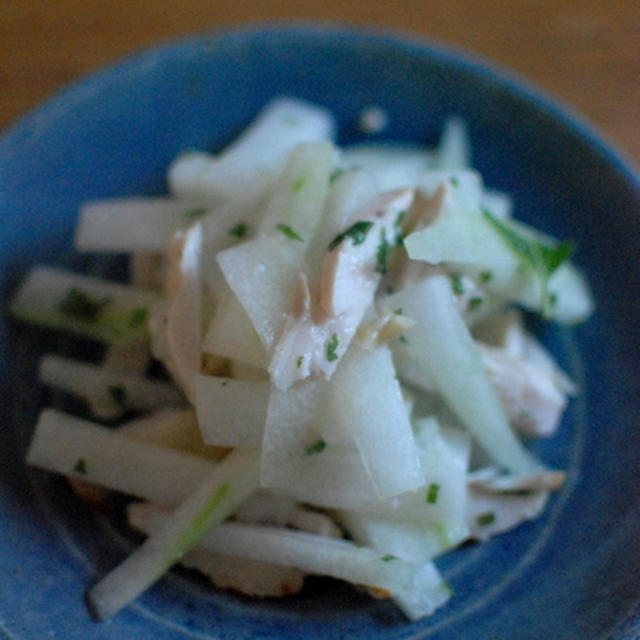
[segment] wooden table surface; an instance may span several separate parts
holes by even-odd
[[[56,90],[81,75],[162,40],[247,21],[295,19],[329,20],[403,30],[463,48],[518,73],[576,110],[601,131],[638,166],[640,162],[640,0],[261,0],[100,0],[0,0],[0,129]]]

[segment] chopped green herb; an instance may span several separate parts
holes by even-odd
[[[408,344],[408,340],[405,335],[401,335],[399,338],[400,342],[404,344]]]
[[[403,315],[403,309],[400,307],[394,311],[394,314],[399,315]]]
[[[297,193],[302,190],[307,182],[307,178],[304,176],[300,176],[293,182],[292,187],[292,192]]]
[[[386,233],[386,229],[382,226],[380,236],[380,241],[376,253],[376,266],[375,271],[383,275],[387,273],[387,263],[390,246],[387,240]]]
[[[332,184],[346,172],[344,169],[340,168],[335,168],[330,175],[329,180],[330,184]]]
[[[303,238],[298,234],[288,225],[282,224],[278,224],[276,228],[280,231],[287,237],[293,240],[303,241]]]
[[[296,361],[296,367],[299,368],[301,367],[304,361],[304,357],[303,355],[299,355]]]
[[[127,403],[127,390],[125,386],[121,384],[117,384],[115,385],[109,385],[107,388],[107,392],[109,396],[119,407],[124,408]]]
[[[484,271],[480,273],[480,278],[481,282],[485,283],[489,282],[493,278],[493,274],[492,271]]]
[[[387,286],[386,288],[386,292],[388,295],[392,295],[394,292],[394,288],[391,286]]]
[[[282,117],[282,122],[287,125],[292,126],[296,126],[299,122],[299,120],[297,116],[293,114],[289,113],[285,113]]]
[[[459,181],[457,177],[453,176],[451,177],[450,177],[449,181],[452,186],[456,187],[459,185]]]
[[[148,316],[148,308],[139,308],[133,310],[129,318],[129,327],[132,329],[136,329],[142,327],[146,323]]]
[[[325,440],[319,439],[305,449],[305,455],[312,455],[320,453],[327,447]]]
[[[381,561],[386,562],[392,561],[397,559],[396,555],[388,554],[382,557],[381,556]]]
[[[351,238],[353,245],[358,245],[364,242],[369,231],[374,225],[374,223],[370,221],[358,221],[352,225],[346,230],[334,238],[328,246],[328,250],[330,251],[336,248],[341,242],[347,238]]]
[[[426,502],[430,504],[434,504],[437,502],[440,488],[440,485],[436,483],[431,483],[427,489],[426,498]]]
[[[495,515],[492,511],[478,515],[476,518],[476,523],[480,526],[486,526],[492,524],[495,520]]]
[[[86,462],[84,458],[79,458],[73,468],[73,471],[85,475],[87,474],[87,469]]]
[[[517,256],[523,266],[531,268],[540,282],[542,292],[541,307],[542,314],[547,320],[550,316],[552,307],[551,296],[548,288],[549,280],[558,267],[570,257],[574,249],[573,242],[562,242],[554,246],[550,246],[536,239],[525,235],[505,221],[497,218],[485,209],[483,215]]]
[[[74,319],[93,323],[97,322],[103,310],[111,301],[111,297],[106,297],[99,299],[93,298],[78,288],[72,287],[67,294],[61,301],[58,306],[59,311],[68,316]]]
[[[485,299],[479,296],[476,296],[471,298],[468,302],[468,309],[471,310],[477,309],[483,302],[484,300]]]
[[[339,355],[335,352],[338,346],[338,338],[336,333],[333,333],[327,344],[326,356],[328,361],[332,362],[338,359]]]
[[[208,208],[195,208],[185,211],[184,216],[185,219],[192,221],[196,220],[202,217],[208,213]]]
[[[465,291],[464,284],[462,278],[459,274],[450,274],[451,285],[453,290],[454,294],[458,295],[462,295]]]
[[[224,387],[228,385],[229,381],[226,379],[224,380],[222,380],[221,385],[222,386]]]
[[[248,229],[247,224],[240,222],[235,225],[228,231],[228,235],[233,236],[239,239],[241,239],[245,237],[247,233]]]

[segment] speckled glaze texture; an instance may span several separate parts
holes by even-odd
[[[483,546],[468,546],[438,561],[456,593],[450,604],[431,618],[409,624],[391,603],[372,600],[341,584],[315,579],[301,596],[277,601],[256,601],[212,589],[187,572],[174,572],[110,622],[99,624],[90,619],[82,597],[87,587],[139,543],[117,517],[93,512],[76,498],[61,479],[23,466],[24,455],[41,401],[50,399],[36,381],[37,354],[48,348],[64,348],[66,339],[18,326],[3,317],[0,329],[2,412],[0,439],[0,637],[18,640],[154,639],[279,640],[297,639],[474,640],[636,640],[640,635],[640,334],[638,327],[640,292],[640,184],[626,163],[581,121],[518,80],[462,54],[399,36],[328,26],[253,26],[172,43],[142,54],[76,84],[18,122],[0,137],[0,266],[3,304],[28,266],[42,261],[109,274],[119,271],[118,261],[75,256],[71,244],[78,203],[90,198],[164,192],[164,168],[177,153],[188,148],[217,149],[239,132],[266,101],[278,94],[294,95],[326,106],[336,114],[341,145],[364,139],[355,125],[362,108],[377,104],[389,114],[389,128],[372,138],[433,143],[447,115],[457,113],[469,122],[476,165],[490,186],[508,191],[514,198],[517,215],[557,235],[577,240],[577,260],[589,276],[599,308],[594,318],[576,330],[537,326],[545,342],[581,386],[556,437],[534,447],[547,464],[567,470],[569,482],[553,499],[543,517]]]

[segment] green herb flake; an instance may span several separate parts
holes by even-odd
[[[337,247],[341,242],[347,238],[351,238],[353,246],[361,244],[365,241],[367,233],[374,225],[374,223],[370,221],[358,221],[352,225],[346,230],[334,238],[328,246],[328,250],[331,251]]]
[[[322,452],[326,447],[326,443],[323,439],[319,439],[305,449],[305,455],[314,455]]]
[[[233,236],[239,239],[241,239],[245,237],[248,231],[248,227],[244,222],[240,222],[235,225],[228,231],[228,235]]]
[[[486,283],[490,282],[492,280],[493,276],[493,272],[491,271],[482,271],[480,274],[480,278],[481,282]]]
[[[128,323],[131,329],[137,329],[142,327],[146,324],[148,316],[148,309],[142,307],[133,310],[130,315]]]
[[[437,503],[439,493],[440,489],[440,485],[437,483],[431,483],[427,489],[426,498],[426,502],[429,504],[433,504]]]
[[[125,407],[127,403],[127,390],[125,386],[121,384],[117,384],[113,385],[109,385],[107,388],[107,393],[110,399],[117,405],[121,408]]]
[[[403,315],[403,309],[400,307],[394,311],[395,316],[396,315]]]
[[[299,355],[296,361],[296,368],[300,369],[304,361],[304,357],[303,355]]]
[[[399,338],[400,342],[404,344],[408,344],[408,340],[405,335],[401,335]]]
[[[335,168],[331,173],[329,179],[329,183],[332,184],[344,174],[347,172],[344,169],[340,168]]]
[[[296,126],[299,124],[299,120],[297,116],[293,114],[289,113],[285,113],[282,117],[282,122],[287,125],[290,126]]]
[[[376,251],[376,266],[375,271],[382,275],[386,274],[388,269],[387,266],[388,257],[390,246],[387,240],[386,233],[386,229],[382,227],[380,235],[380,241]]]
[[[284,224],[278,224],[276,228],[284,234],[288,238],[294,240],[303,242],[303,238],[293,230],[291,226]]]
[[[99,299],[89,296],[80,289],[76,287],[72,287],[58,305],[58,310],[65,315],[77,320],[93,323],[98,321],[103,310],[113,300],[109,296]]]
[[[468,309],[471,310],[477,309],[484,302],[484,298],[483,298],[479,296],[476,296],[471,298],[468,302]]]
[[[75,464],[73,468],[73,471],[80,474],[86,475],[87,473],[87,469],[86,462],[84,458],[79,458]]]
[[[452,289],[454,294],[458,295],[462,295],[465,291],[464,284],[462,277],[458,274],[450,274],[450,278]]]
[[[227,386],[229,384],[229,380],[225,379],[223,381],[222,379],[221,386],[223,387]]]
[[[382,562],[389,562],[393,560],[395,560],[398,558],[394,555],[392,554],[388,554],[384,556],[383,556],[380,558]]]
[[[197,220],[201,218],[207,214],[209,210],[203,207],[201,208],[196,208],[185,211],[183,215],[186,220],[193,221]]]
[[[336,333],[333,333],[327,344],[326,356],[328,361],[332,362],[340,358],[336,352],[338,345],[338,337]]]
[[[534,238],[529,237],[507,223],[492,215],[488,210],[484,209],[483,214],[485,218],[517,256],[523,266],[531,268],[534,273],[539,280],[542,292],[541,307],[541,313],[545,319],[550,319],[552,307],[551,296],[548,287],[551,276],[572,254],[575,246],[570,242],[561,242],[554,246],[547,245]]]
[[[495,514],[492,512],[489,512],[478,515],[476,518],[477,525],[482,526],[487,526],[491,524],[495,521]]]
[[[307,182],[307,178],[304,176],[299,176],[293,183],[291,188],[293,193],[297,193],[301,191],[305,186]]]
[[[459,181],[457,177],[453,176],[451,177],[450,177],[449,181],[452,186],[457,187],[459,186]]]

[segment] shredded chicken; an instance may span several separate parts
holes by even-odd
[[[494,493],[475,486],[470,486],[468,490],[467,509],[467,525],[469,529],[471,538],[482,541],[513,528],[526,520],[535,519],[543,510],[550,494],[546,491],[538,491],[523,493]]]
[[[298,569],[242,558],[211,553],[198,548],[192,550],[181,560],[181,564],[188,568],[194,569],[206,575],[217,588],[224,589],[230,589],[252,597],[281,597],[298,593],[304,585],[305,574]]]
[[[469,474],[468,485],[488,493],[505,494],[509,493],[514,494],[518,493],[544,491],[555,491],[561,487],[565,479],[565,473],[557,470],[543,470],[524,475],[502,474],[498,468],[489,468],[481,469]]]
[[[310,293],[303,274],[299,279],[292,309],[287,318],[283,332],[275,348],[269,368],[273,384],[284,391],[298,380],[320,375],[329,378],[352,339],[366,311],[373,301],[380,280],[387,267],[387,254],[396,246],[400,231],[399,222],[412,204],[414,193],[412,189],[403,189],[382,194],[366,209],[355,216],[350,227],[333,242],[324,258],[320,283],[315,297]]]
[[[567,397],[561,388],[557,385],[551,372],[544,368],[523,358],[512,355],[506,351],[478,343],[488,374],[498,393],[512,424],[525,434],[542,437],[551,435],[555,431],[567,404]]]

